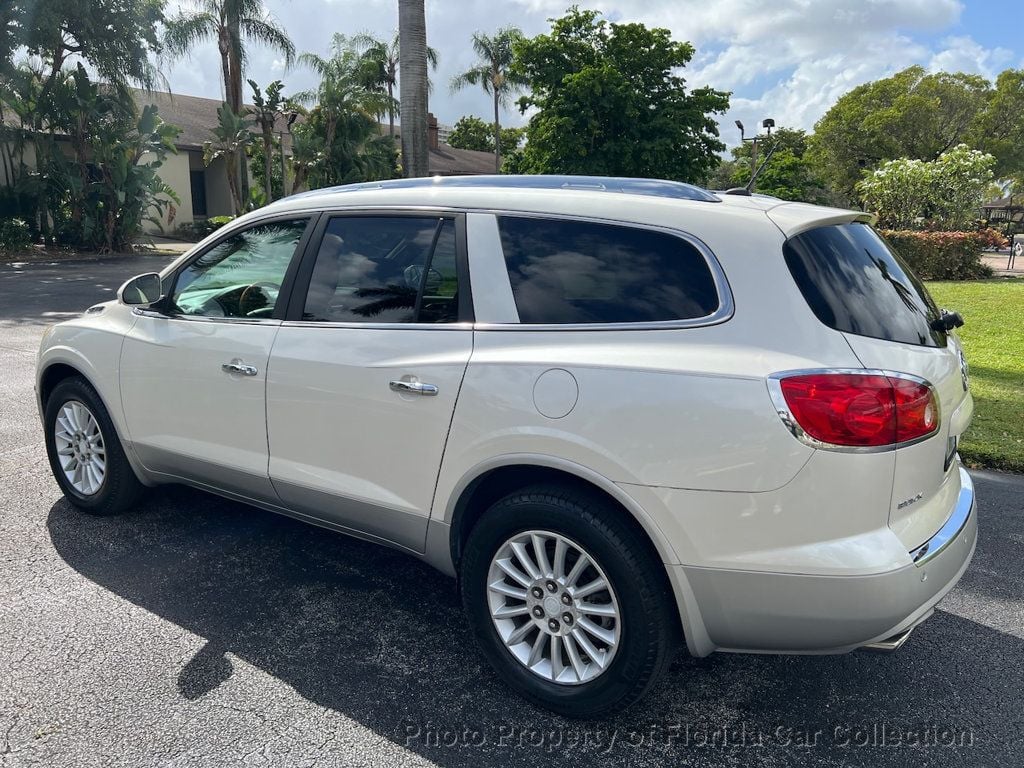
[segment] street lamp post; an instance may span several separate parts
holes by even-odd
[[[741,142],[751,142],[751,176],[752,182],[749,190],[753,193],[756,180],[754,176],[757,170],[757,150],[760,137],[756,134],[749,138],[745,137],[744,126],[740,120],[736,120],[735,124],[739,130],[741,135]],[[764,118],[761,123],[761,127],[766,130],[765,138],[770,139],[771,131],[775,126],[775,121],[771,118]]]

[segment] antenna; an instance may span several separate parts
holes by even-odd
[[[755,183],[758,177],[765,167],[778,147],[780,142],[777,139],[768,150],[766,153],[764,158],[760,165],[753,173],[750,179],[744,188],[747,195],[751,195]]]

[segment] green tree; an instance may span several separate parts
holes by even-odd
[[[876,168],[885,160],[904,158],[932,161],[967,138],[990,96],[990,85],[983,77],[961,73],[938,72],[928,75],[922,67],[911,67],[891,77],[858,86],[840,98],[816,124],[810,148],[813,163],[832,188],[853,198],[856,184],[864,171]]]
[[[520,109],[537,108],[527,127],[527,143],[522,152],[521,168],[528,173],[566,173],[616,175],[698,181],[705,179],[719,162],[716,153],[724,150],[713,115],[727,110],[729,94],[705,87],[687,92],[684,79],[675,72],[690,62],[695,50],[689,43],[673,41],[667,29],[650,29],[641,24],[609,24],[596,12],[572,8],[564,17],[554,20],[551,33],[520,42],[516,47],[517,69],[528,83],[533,94],[520,99]]]
[[[255,186],[251,189],[250,198],[253,207],[257,208],[267,204],[272,200],[286,195],[284,175],[281,163],[281,142],[277,135],[273,135],[269,152],[262,142],[250,142],[246,151],[251,165]],[[267,198],[268,182],[271,198]],[[270,162],[265,162],[269,156]]]
[[[203,148],[204,164],[209,166],[217,160],[223,160],[233,204],[233,212],[236,216],[241,212],[243,201],[239,176],[239,164],[251,139],[250,124],[244,117],[234,112],[226,102],[217,109],[218,125],[211,130],[214,140],[205,142]]]
[[[756,191],[783,199],[823,204],[837,204],[836,195],[828,191],[806,157],[808,136],[803,130],[780,127],[768,138],[759,139],[757,163],[764,166],[756,184]],[[748,141],[732,149],[732,162],[728,164],[725,175],[716,176],[715,180],[726,187],[745,186],[751,177],[752,146]],[[768,151],[771,147],[775,148],[765,164]]]
[[[149,56],[162,51],[156,28],[163,20],[163,11],[166,0],[93,0],[89,2],[71,2],[64,0],[8,0],[8,8],[0,12],[0,20],[7,22],[8,45],[26,48],[28,55],[40,57],[48,70],[44,77],[44,90],[48,92],[68,61],[76,56],[87,61],[100,80],[119,85],[137,82],[149,88],[158,76]]]
[[[996,177],[1016,179],[1019,185],[1024,185],[1024,69],[1008,69],[998,75],[991,98],[978,118],[973,131],[971,144],[994,155],[997,161],[995,171]]]
[[[429,174],[429,156],[427,134],[428,62],[424,0],[399,0],[399,68],[402,168],[404,177],[423,177]]]
[[[891,229],[939,229],[947,231],[970,229],[976,223],[983,196],[993,177],[992,169],[997,162],[993,156],[961,144],[945,152],[933,161],[905,158],[888,161],[858,182],[857,189],[868,208],[876,212],[883,227]]]
[[[493,100],[493,151],[495,155],[495,171],[499,172],[501,168],[501,156],[502,138],[500,126],[500,108],[509,105],[514,94],[520,91],[526,83],[525,77],[512,68],[515,45],[524,39],[522,33],[518,28],[510,26],[496,31],[492,37],[480,32],[475,32],[472,37],[472,45],[479,59],[478,64],[453,78],[450,85],[453,91],[469,86],[480,86]]]
[[[299,57],[300,63],[314,70],[321,77],[317,90],[296,94],[293,98],[297,101],[316,101],[316,106],[310,111],[305,123],[294,129],[295,192],[305,184],[316,187],[392,177],[395,173],[396,159],[394,140],[389,136],[381,136],[376,117],[394,104],[385,92],[368,87],[363,76],[363,59],[351,41],[341,35],[335,35],[328,58],[306,52]]]
[[[352,44],[362,52],[362,57],[366,66],[363,70],[366,84],[373,88],[378,88],[387,93],[388,101],[389,136],[395,136],[395,116],[398,102],[394,95],[394,90],[398,83],[400,52],[400,38],[397,30],[389,42],[383,41],[367,33],[356,34],[352,39]],[[436,70],[439,62],[439,55],[434,48],[426,46],[427,60],[430,69]]]
[[[493,152],[495,148],[494,137],[494,123],[488,123],[475,116],[464,116],[458,120],[449,135],[447,142],[451,147],[478,151]],[[518,148],[525,134],[525,129],[517,127],[500,128],[500,145],[510,152]]]
[[[149,88],[159,79],[151,60],[162,50],[156,27],[163,18],[164,0],[92,0],[78,4],[64,0],[7,0],[0,4],[0,111],[5,113],[0,130],[13,145],[2,152],[9,171],[13,166],[16,188],[10,192],[23,216],[47,239],[54,237],[50,225],[67,219],[59,207],[69,200],[51,176],[60,160],[57,130],[67,117],[63,101],[70,93],[63,87],[77,70],[65,67],[71,61],[85,63],[89,72],[124,97],[130,83]],[[30,144],[35,154],[32,171],[16,159]],[[19,49],[28,53],[31,66],[16,67],[10,57]]]
[[[274,201],[274,190],[272,166],[275,146],[280,146],[274,134],[277,122],[290,107],[290,102],[282,95],[283,85],[280,80],[272,81],[263,92],[254,80],[247,80],[253,92],[253,105],[246,110],[258,129],[261,141],[261,151],[258,158],[262,166],[260,176],[263,184],[264,204]]]
[[[74,154],[69,159],[61,152],[55,152],[44,172],[63,204],[57,210],[57,222],[64,242],[104,252],[129,251],[145,220],[159,222],[157,215],[179,200],[173,192],[156,173],[168,154],[175,152],[174,141],[180,130],[161,121],[156,106],[146,106],[140,114],[131,95],[93,83],[80,63],[68,76],[54,83],[53,95],[58,108],[54,115],[62,132],[68,136]]]

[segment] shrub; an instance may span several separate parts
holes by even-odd
[[[21,218],[5,218],[0,221],[0,251],[17,252],[26,250],[31,244],[32,240],[28,224]]]
[[[911,267],[919,277],[927,279],[966,280],[991,276],[992,270],[980,261],[982,248],[1006,248],[1006,238],[996,231],[989,228],[972,232],[927,232],[903,230],[883,230],[882,233],[889,243]]]
[[[876,212],[881,225],[898,229],[918,228],[957,231],[970,226],[977,216],[986,188],[993,178],[994,157],[960,144],[931,161],[904,158],[888,161],[872,172],[867,173],[857,186],[867,208]]]

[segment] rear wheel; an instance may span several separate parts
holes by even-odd
[[[52,392],[45,405],[44,428],[48,456],[53,474],[64,495],[72,504],[86,512],[98,515],[114,514],[125,511],[136,503],[144,489],[127,460],[106,408],[93,388],[82,378],[75,377],[63,380]]]
[[[509,494],[485,512],[470,533],[460,571],[463,600],[486,657],[506,682],[535,703],[570,717],[593,717],[628,706],[646,693],[663,671],[675,646],[677,627],[674,605],[660,562],[637,529],[623,518],[622,511],[597,494],[555,486],[538,486]]]

